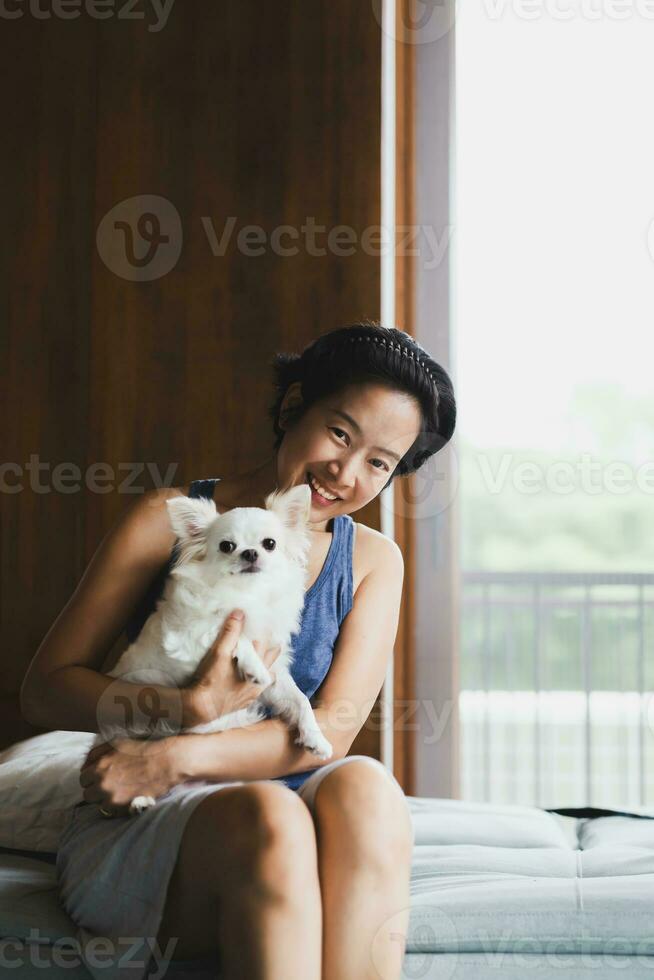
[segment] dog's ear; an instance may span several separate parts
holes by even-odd
[[[266,509],[272,510],[289,529],[293,529],[303,527],[309,521],[311,505],[311,490],[307,483],[294,487],[287,491],[274,491],[265,498],[265,505]]]
[[[292,488],[287,491],[274,491],[265,498],[265,508],[274,512],[286,529],[284,549],[288,556],[302,567],[306,567],[310,545],[310,537],[308,525],[311,507],[311,489],[306,483]]]
[[[199,545],[205,542],[208,528],[218,515],[214,500],[203,498],[194,499],[184,496],[180,496],[166,500],[171,526],[182,545]]]

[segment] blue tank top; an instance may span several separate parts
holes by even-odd
[[[311,700],[327,674],[332,662],[334,648],[343,620],[352,608],[353,596],[353,567],[352,563],[354,523],[350,515],[339,515],[329,521],[332,538],[326,559],[317,579],[305,594],[300,631],[292,637],[291,646],[293,653],[291,673],[299,689]],[[130,643],[135,640],[162,594],[165,582],[177,554],[177,541],[167,563],[154,580],[124,630]],[[190,486],[188,497],[212,499],[218,478],[194,481]],[[296,791],[318,767],[306,771],[273,778]],[[270,710],[266,708],[266,717],[272,716]]]

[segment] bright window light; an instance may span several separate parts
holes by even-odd
[[[536,0],[488,0],[458,6],[456,29],[456,254],[456,339],[460,437],[464,455],[462,470],[464,567],[494,569],[614,569],[646,571],[654,569],[654,401],[652,375],[654,355],[654,135],[651,98],[654,91],[654,11],[644,3],[552,0],[539,6]],[[503,496],[505,508],[537,520],[547,511],[542,540],[505,536],[505,548],[492,536],[492,514]],[[579,512],[589,532],[576,536],[563,528],[569,514]],[[530,491],[525,489],[526,461],[537,467]],[[552,539],[556,520],[565,540]]]

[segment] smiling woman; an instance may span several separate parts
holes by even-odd
[[[334,406],[334,397],[349,387],[364,384],[372,384],[404,396],[404,400],[413,410],[402,413],[398,407],[402,400],[396,400],[395,409],[384,421],[386,425],[375,424],[385,438],[384,447],[372,444],[369,448],[387,458],[378,469],[388,477],[377,488],[374,496],[397,476],[406,476],[420,468],[428,458],[444,446],[452,437],[456,419],[455,400],[450,377],[410,335],[400,330],[385,328],[370,320],[333,331],[320,337],[300,354],[277,354],[274,361],[277,396],[269,411],[273,421],[276,435],[275,450],[281,446],[286,426],[300,419],[313,405],[330,397],[328,408],[334,417],[346,422],[359,441],[363,434],[361,422]]]
[[[54,728],[97,727],[97,712],[110,683],[115,697],[139,710],[145,688],[101,675],[101,638],[122,623],[134,640],[155,607],[170,567],[171,534],[165,520],[166,500],[179,495],[212,499],[220,513],[239,507],[262,507],[268,493],[308,483],[313,487],[309,521],[313,534],[300,631],[294,638],[293,679],[312,706],[318,727],[335,751],[325,762],[294,742],[283,719],[269,717],[245,728],[140,742],[128,739],[94,750],[83,766],[84,802],[74,809],[56,859],[62,902],[79,929],[82,945],[99,936],[140,935],[148,946],[173,947],[178,959],[221,955],[227,976],[320,976],[322,947],[330,959],[325,976],[365,976],[373,939],[385,980],[399,977],[397,932],[408,917],[412,830],[406,799],[390,771],[374,758],[348,754],[381,689],[398,627],[404,571],[401,551],[391,539],[352,520],[351,515],[374,499],[396,477],[411,474],[451,439],[457,410],[449,376],[410,335],[366,321],[323,335],[300,354],[277,354],[273,361],[276,396],[270,410],[275,436],[272,456],[248,472],[146,495],[105,539],[75,595],[36,655],[25,683],[24,705]],[[210,723],[232,696],[243,698],[238,679],[218,667],[230,663],[236,637],[228,632],[213,644],[207,677],[222,679],[211,696],[193,697],[184,701],[188,718]],[[156,803],[137,818],[123,815],[129,798],[153,796]],[[103,963],[104,979],[121,976]],[[135,592],[143,599],[134,618]],[[154,565],[160,573],[151,589]]]

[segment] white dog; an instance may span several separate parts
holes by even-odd
[[[333,755],[332,747],[320,730],[307,697],[298,689],[289,672],[292,661],[291,636],[299,632],[310,540],[308,528],[311,492],[305,483],[284,493],[275,490],[265,498],[265,508],[235,508],[220,516],[212,500],[177,497],[167,501],[171,525],[178,538],[179,555],[165,583],[163,594],[133,644],[125,651],[109,674],[133,682],[183,686],[190,680],[233,608],[241,608],[246,616],[233,656],[241,677],[269,686],[247,707],[186,731],[206,733],[250,725],[263,718],[262,703],[297,729],[297,742],[323,760]],[[251,642],[260,639],[265,649],[279,645],[281,650],[274,664],[275,682]],[[142,796],[132,799],[129,812],[137,813],[155,803],[152,797]],[[101,725],[102,741],[127,732]]]

